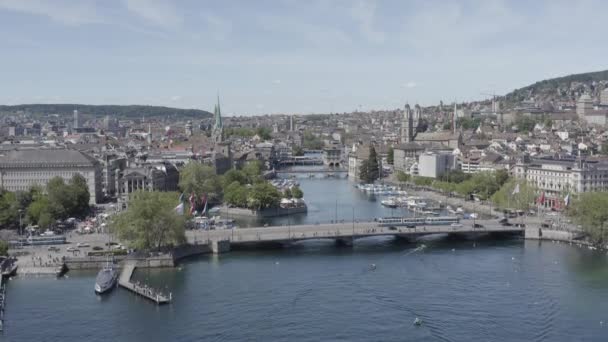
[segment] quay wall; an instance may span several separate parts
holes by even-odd
[[[100,269],[105,265],[107,261],[106,257],[100,256],[87,256],[83,257],[69,257],[65,258],[65,265],[71,270]],[[137,262],[136,266],[142,268],[174,267],[173,257],[168,254],[163,254],[158,256],[135,258],[130,258],[127,260],[134,260]],[[122,268],[127,257],[125,256],[116,256],[114,260],[119,268]]]
[[[224,207],[220,208],[219,213],[224,216],[230,217],[235,216],[243,217],[266,218],[272,217],[285,216],[294,214],[305,213],[307,212],[307,206],[301,206],[303,207],[289,208],[269,208],[258,211],[244,208],[230,208]]]
[[[525,228],[525,239],[542,240],[550,240],[555,241],[570,242],[577,241],[577,243],[583,242],[579,240],[582,234],[576,232],[561,230],[557,230],[545,228],[541,228],[537,226],[533,226]]]
[[[189,257],[194,256],[211,253],[212,252],[210,244],[185,244],[174,248],[172,255],[174,264],[180,260]]]

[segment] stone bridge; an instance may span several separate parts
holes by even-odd
[[[263,227],[220,230],[202,230],[188,231],[187,236],[190,243],[209,243],[213,246],[214,252],[228,251],[231,245],[240,245],[272,242],[277,243],[287,243],[305,240],[324,239],[333,239],[339,244],[352,245],[356,239],[377,236],[394,236],[409,239],[415,239],[421,236],[435,234],[468,235],[497,234],[523,234],[526,228],[514,226],[503,226],[496,220],[474,220],[483,227],[475,229],[473,220],[462,220],[460,226],[444,225],[420,225],[414,228],[408,228],[404,226],[386,227],[381,226],[376,222],[347,222],[337,223]],[[523,224],[534,224],[534,222],[528,222]]]

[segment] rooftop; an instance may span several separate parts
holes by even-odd
[[[77,150],[65,149],[24,149],[20,150],[0,151],[0,168],[5,167],[32,166],[48,166],[59,165],[63,166],[67,165],[72,166],[83,166],[88,167],[92,166],[96,163],[95,159]]]

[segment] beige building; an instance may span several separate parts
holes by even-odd
[[[33,185],[45,186],[52,178],[61,177],[67,182],[76,174],[83,176],[87,183],[90,195],[90,204],[95,204],[102,200],[102,173],[100,164],[92,157],[80,151],[65,149],[25,149],[21,150],[10,150],[0,152],[0,187],[9,191],[27,191]]]
[[[558,207],[566,195],[583,192],[604,191],[608,191],[608,160],[559,159],[547,158],[533,159],[527,163],[520,161],[515,165],[514,171],[514,175],[519,178],[523,178],[536,186],[539,190],[545,194],[545,201],[544,205],[548,207]]]

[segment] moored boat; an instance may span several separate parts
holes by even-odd
[[[108,260],[106,264],[98,273],[96,278],[95,289],[96,294],[102,294],[111,291],[116,285],[118,277],[118,271],[115,265],[112,261]]]

